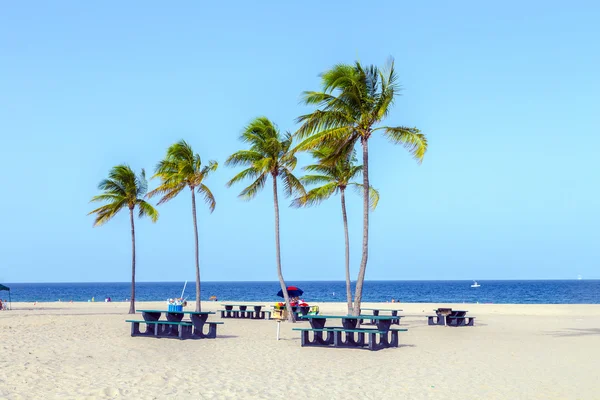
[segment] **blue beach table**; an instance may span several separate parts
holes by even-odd
[[[142,313],[143,321],[128,320],[132,325],[132,336],[177,337],[181,339],[185,339],[190,338],[194,339],[215,338],[218,324],[224,324],[221,322],[207,322],[207,317],[215,312],[203,312],[187,311],[177,312],[166,310],[135,310]],[[139,323],[146,323],[146,331],[142,333],[139,329]],[[190,316],[190,321],[182,321],[185,314]],[[208,332],[204,334],[204,324],[209,326]],[[163,312],[167,320],[159,320]]]

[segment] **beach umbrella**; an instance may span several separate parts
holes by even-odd
[[[303,290],[295,286],[289,286],[286,288],[289,296],[292,297],[298,297],[302,295],[303,294]],[[276,295],[283,298],[284,296],[283,291],[281,289]]]
[[[9,305],[7,306],[9,310],[12,309],[12,304],[11,297],[10,288],[4,285],[0,284],[0,291],[8,291],[9,301]]]

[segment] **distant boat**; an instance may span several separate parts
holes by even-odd
[[[582,276],[580,275],[578,275],[577,278],[577,280],[582,280]]]
[[[479,285],[477,281],[473,281],[475,282],[471,285],[471,288],[477,288],[481,286],[482,285]]]

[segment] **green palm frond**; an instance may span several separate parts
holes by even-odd
[[[198,193],[202,195],[206,204],[208,204],[210,212],[212,213],[214,211],[216,204],[215,198],[210,190],[206,185],[202,184],[197,188]]]
[[[243,166],[248,167],[237,174],[227,182],[227,187],[250,178],[254,181],[240,193],[240,197],[247,200],[254,198],[259,191],[263,188],[269,175],[276,179],[281,178],[283,182],[285,195],[290,195],[295,192],[303,193],[304,189],[301,183],[292,173],[297,163],[297,159],[294,154],[293,148],[293,135],[287,132],[282,134],[274,123],[265,117],[258,117],[251,121],[244,129],[241,135],[241,140],[249,145],[249,149],[238,151],[227,158],[226,165],[231,166]]]
[[[395,99],[400,93],[400,87],[394,65],[394,61],[391,57],[384,68],[380,69],[373,65],[364,66],[357,62],[353,65],[345,64],[338,64],[321,75],[322,92],[313,91],[303,92],[303,104],[318,107],[311,113],[300,116],[297,120],[301,125],[294,135],[302,140],[296,147],[295,151],[308,151],[323,147],[332,147],[337,149],[336,154],[331,156],[329,161],[338,158],[355,146],[359,139],[368,140],[372,132],[383,129],[386,136],[396,143],[403,144],[418,162],[421,162],[427,148],[426,137],[415,128],[391,127],[377,127],[388,116]]]
[[[155,222],[158,220],[159,214],[157,210],[150,204],[144,200],[140,199],[135,203],[138,207],[138,217],[141,218],[145,216],[147,216],[153,221],[151,222]]]
[[[239,165],[248,166],[263,159],[263,154],[257,151],[241,150],[228,157],[225,163],[226,166],[232,166],[234,167]]]
[[[284,192],[287,196],[291,196],[296,193],[300,195],[305,195],[305,191],[304,187],[298,178],[297,178],[286,168],[282,168],[279,173],[283,183]]]
[[[425,135],[420,132],[417,128],[399,127],[386,127],[379,127],[377,130],[382,129],[384,130],[384,135],[394,143],[401,144],[412,154],[414,159],[421,163],[427,149],[428,144]]]
[[[188,187],[192,190],[196,190],[205,196],[205,201],[208,192],[211,200],[207,202],[212,213],[216,204],[213,195],[204,184],[204,180],[218,168],[218,162],[211,160],[205,165],[203,165],[200,155],[194,152],[190,144],[183,139],[168,148],[164,159],[157,164],[153,178],[158,178],[161,182],[157,188],[148,193],[148,197],[161,196],[158,202],[159,205],[166,203],[176,197],[184,188]]]
[[[352,138],[356,142],[357,136],[351,126],[342,126],[340,127],[336,127],[320,131],[307,137],[295,146],[294,152],[301,151],[307,151],[316,149],[320,147],[329,146],[334,146],[340,148],[346,142],[348,138]]]
[[[301,176],[300,181],[305,185],[309,185],[324,184],[335,183],[335,179],[333,176],[321,175],[306,175],[302,177]]]
[[[234,184],[248,178],[252,179],[256,179],[259,175],[261,175],[260,169],[252,167],[251,167],[242,171],[237,174],[229,181],[226,184],[227,187],[231,187]]]
[[[245,200],[249,200],[253,199],[264,186],[266,182],[267,178],[267,173],[262,173],[256,180],[247,187],[240,193],[239,197]]]
[[[334,182],[332,182],[327,184],[310,190],[303,196],[301,196],[293,200],[291,206],[296,208],[300,207],[318,205],[323,201],[327,199],[340,190],[339,186]]]
[[[118,212],[125,208],[133,210],[136,206],[140,207],[139,211],[141,216],[149,215],[154,223],[158,217],[158,215],[149,204],[145,203],[142,199],[147,189],[147,182],[144,169],[137,177],[131,168],[127,165],[117,165],[110,170],[108,178],[101,181],[98,187],[104,192],[91,198],[91,202],[104,202],[105,204],[91,211],[88,215],[95,214],[94,226],[100,226],[112,219]],[[141,207],[145,207],[143,212]]]
[[[97,215],[94,221],[94,226],[100,226],[104,224],[114,217],[119,211],[127,206],[127,202],[124,199],[119,202],[104,205],[91,211],[88,215],[95,214]]]
[[[361,174],[362,170],[362,165],[356,165],[356,156],[355,151],[348,151],[340,157],[335,158],[332,163],[332,154],[336,154],[336,150],[330,147],[321,147],[311,152],[312,155],[319,163],[306,166],[303,170],[319,173],[317,174],[309,174],[299,179],[302,183],[308,185],[322,185],[308,191],[306,195],[298,197],[292,202],[292,206],[296,207],[316,205],[327,199],[332,195],[343,190],[348,186],[363,186],[351,181],[357,176]],[[375,205],[378,200],[378,194],[373,198]]]
[[[378,190],[377,190],[371,186],[369,188],[369,205],[371,209],[371,210],[375,210],[379,202],[380,196]],[[356,193],[362,196],[363,194],[363,190],[364,186],[362,184],[354,183],[349,184],[354,188]]]

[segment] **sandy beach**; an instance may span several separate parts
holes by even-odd
[[[128,303],[13,303],[13,311],[0,312],[0,399],[99,399],[110,398],[179,399],[189,398],[208,399],[279,398],[296,399],[371,398],[436,399],[600,399],[598,392],[600,349],[600,305],[392,304],[385,304],[386,308],[403,308],[401,326],[410,330],[400,336],[401,347],[374,352],[351,349],[301,348],[298,334],[290,323],[281,323],[281,340],[276,341],[276,323],[272,321],[227,319],[219,328],[217,340],[183,340],[130,337],[130,326],[126,323]],[[445,305],[467,310],[477,318],[474,327],[453,328],[427,325],[425,316],[435,307]],[[340,303],[320,303],[321,313],[344,314],[344,305]],[[137,308],[164,308],[164,303],[137,303]],[[217,303],[203,303],[204,310],[215,310],[221,307]],[[376,306],[367,302],[363,307]],[[221,320],[217,314],[211,320]]]

